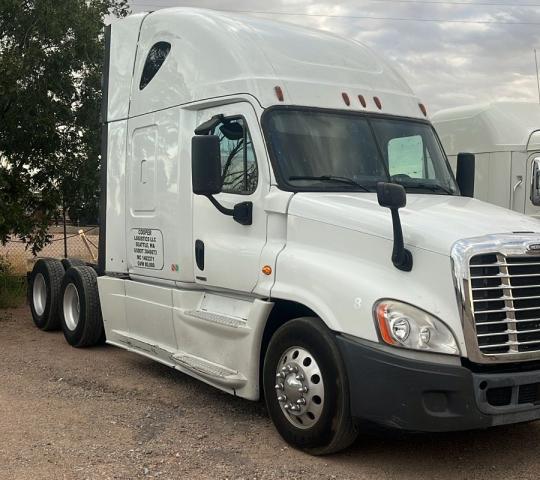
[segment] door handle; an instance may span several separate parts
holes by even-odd
[[[204,242],[200,240],[196,240],[195,245],[195,258],[197,266],[198,267],[200,271],[204,271],[205,265],[205,249]]]
[[[516,177],[518,181],[515,184],[512,189],[510,203],[510,209],[513,210],[516,190],[520,187],[523,182],[523,175],[522,177],[521,175]]]
[[[518,182],[514,185],[513,189],[513,193],[515,193],[518,187],[519,188],[523,182],[523,177],[521,176],[517,176]]]
[[[144,172],[145,168],[146,159],[142,159],[140,163],[140,183],[142,184],[146,184],[147,182],[146,176]]]

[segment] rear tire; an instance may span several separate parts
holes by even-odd
[[[65,258],[61,260],[61,261],[65,271],[69,270],[69,268],[74,267],[80,266],[84,266],[87,264],[84,261],[76,258]]]
[[[263,372],[263,382],[266,404],[270,415],[279,433],[291,445],[313,455],[324,455],[336,452],[349,446],[356,438],[357,432],[350,413],[350,402],[348,380],[345,367],[332,333],[320,319],[307,317],[289,321],[277,330],[271,339],[265,357]]]
[[[69,269],[66,273],[62,282],[61,305],[61,323],[65,338],[69,344],[77,348],[93,346],[99,344],[104,337],[104,330],[97,284],[97,275],[94,269],[88,266],[77,266]]]
[[[60,260],[50,259],[40,259],[35,264],[30,276],[28,297],[30,302],[30,307],[33,320],[36,326],[44,331],[49,331],[58,330],[60,326],[59,305],[62,279],[64,274],[64,269]]]

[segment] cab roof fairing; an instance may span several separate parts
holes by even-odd
[[[255,96],[264,108],[279,104],[367,111],[417,118],[424,118],[419,106],[420,102],[404,79],[391,64],[360,43],[325,32],[250,16],[193,8],[174,8],[159,10],[150,14],[138,14],[116,22],[112,27],[110,91],[115,91],[109,103],[108,121],[121,118],[126,112],[126,89],[130,89],[129,116],[136,116],[174,106],[222,96],[249,94]],[[158,41],[170,42],[172,46],[170,53],[159,72],[143,91],[139,89],[139,80],[148,51]],[[129,61],[135,61],[133,81],[126,81]],[[275,86],[280,86],[284,93],[284,101],[280,103],[275,92]],[[351,100],[349,107],[344,102],[342,92],[347,93]],[[362,95],[367,101],[367,108],[362,105],[357,95]],[[373,97],[380,97],[382,108],[377,108]],[[138,39],[137,56],[134,60],[134,47]]]

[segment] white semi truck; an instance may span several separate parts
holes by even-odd
[[[531,218],[470,198],[473,157],[461,156],[457,182],[434,130],[425,115],[425,108],[397,72],[377,54],[354,41],[285,24],[198,9],[174,9],[133,15],[108,27],[103,116],[102,219],[98,266],[90,267],[71,261],[39,260],[30,276],[31,308],[35,324],[45,331],[61,327],[69,344],[79,348],[103,341],[159,361],[227,392],[253,401],[263,398],[277,430],[289,444],[314,454],[330,453],[350,445],[365,421],[414,431],[451,431],[530,421],[540,418],[540,224]]]
[[[475,190],[475,198],[538,218],[540,218],[540,104],[516,102],[494,102],[442,110],[432,116],[432,121],[439,135],[444,148],[454,169],[456,168],[457,155],[461,152],[470,152],[476,155]]]

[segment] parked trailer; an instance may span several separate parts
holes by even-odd
[[[32,313],[37,326],[45,330],[61,327],[69,344],[79,348],[103,341],[158,361],[234,395],[251,400],[264,399],[278,432],[292,445],[316,455],[334,452],[352,443],[363,420],[414,431],[450,431],[529,421],[539,418],[540,350],[540,229],[537,220],[473,199],[466,177],[475,160],[460,157],[461,194],[435,132],[418,99],[392,66],[377,54],[355,42],[325,33],[260,19],[196,9],[173,9],[133,15],[108,27],[103,125],[104,131],[101,245],[98,267],[73,266],[65,270],[59,261],[40,260],[32,273]]]
[[[452,165],[455,169],[458,152],[470,152],[476,155],[475,198],[525,214],[540,218],[540,104],[528,103],[495,102],[443,110],[433,115],[432,120]]]

